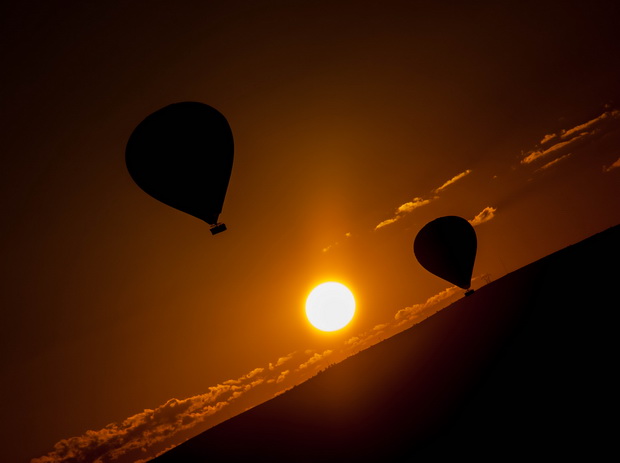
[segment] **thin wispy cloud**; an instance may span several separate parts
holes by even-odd
[[[424,205],[428,204],[431,200],[424,200],[421,198],[414,198],[413,200],[405,203],[400,206],[396,209],[396,214],[405,214],[411,212],[415,209]]]
[[[455,176],[451,179],[447,181],[441,186],[435,189],[433,192],[438,193],[442,191],[449,186],[471,173],[473,171],[469,169]]]
[[[443,290],[439,293],[430,297],[423,303],[415,304],[400,310],[395,314],[394,319],[398,324],[403,324],[407,322],[414,321],[424,310],[441,302],[463,291],[458,286],[453,286]]]
[[[471,173],[472,169],[467,169],[467,170],[456,175],[442,184],[441,186],[432,190],[433,195],[427,198],[417,197],[397,207],[392,217],[382,221],[374,227],[375,231],[396,222],[416,209],[429,204],[433,201],[439,198],[438,194],[450,186]]]
[[[269,362],[269,368],[271,371],[289,361],[293,357],[295,353],[292,353],[286,356],[282,357],[281,357],[274,363]]]
[[[489,206],[484,208],[480,213],[476,215],[473,219],[469,220],[470,224],[474,227],[486,222],[492,220],[495,216],[497,209]]]
[[[580,146],[592,140],[605,133],[610,129],[616,127],[617,123],[620,119],[620,110],[607,110],[597,117],[586,122],[560,132],[545,135],[537,147],[527,152],[520,163],[526,165],[530,164],[542,158],[554,155],[558,155],[562,157],[566,155],[566,150],[571,149],[576,146]],[[544,149],[541,145],[546,145],[552,140],[557,141]]]
[[[394,223],[402,217],[403,216],[397,215],[395,217],[388,219],[385,220],[381,222],[375,226],[375,230],[377,230],[393,223]]]
[[[557,137],[558,136],[554,133],[550,134],[546,134],[540,142],[541,146],[542,145]]]
[[[282,372],[281,372],[277,379],[275,380],[278,384],[284,381],[289,374],[290,374],[290,370],[286,370]]]
[[[607,167],[604,166],[603,169],[604,172],[609,172],[617,168],[620,168],[620,158],[614,162],[614,163]]]
[[[310,366],[319,362],[333,353],[333,350],[328,349],[320,353],[315,353],[305,362],[300,365],[299,366],[296,371],[302,370],[307,368]]]
[[[382,324],[374,325],[373,330],[378,331],[382,331],[390,325],[388,323],[384,323]]]
[[[544,150],[536,150],[528,152],[528,155],[523,159],[521,161],[522,164],[530,164],[540,158],[545,157],[551,154],[555,153],[589,135],[589,132],[583,132],[570,140],[562,142],[557,143]]]
[[[565,155],[564,155],[549,162],[540,167],[537,171],[545,170],[555,165],[564,160],[568,159],[571,155],[573,153],[569,153]]]
[[[375,226],[374,230],[377,230],[393,223],[399,220],[407,214],[418,208],[426,205],[436,198],[426,199],[417,197],[412,200],[401,205],[395,210],[395,214],[392,218],[384,220]]]
[[[561,138],[563,139],[571,137],[575,133],[581,132],[591,127],[600,123],[600,122],[610,118],[617,117],[620,113],[618,110],[611,111],[605,112],[599,116],[587,122],[570,129],[562,131]]]
[[[337,241],[324,247],[322,250],[323,253],[325,253],[340,245],[341,243],[341,241]],[[345,240],[351,237],[353,235],[349,232],[348,232],[344,234],[344,238]]]

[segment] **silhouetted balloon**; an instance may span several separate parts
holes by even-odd
[[[208,105],[197,102],[181,102],[166,106],[146,117],[134,130],[129,139],[126,148],[126,165],[133,180],[147,193],[156,199],[170,206],[203,220],[211,225],[211,233],[215,234],[227,229],[223,223],[218,223],[218,218],[221,212],[232,169],[234,148],[232,132],[226,119],[220,112]]]
[[[438,218],[428,223],[420,230],[415,238],[413,247],[414,253],[419,263],[427,270],[437,276],[464,289],[468,289],[471,285],[471,280],[477,248],[477,239],[473,226],[465,219],[455,216],[448,216]]]

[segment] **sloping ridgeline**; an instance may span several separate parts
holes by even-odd
[[[157,463],[178,462],[231,462],[256,460],[278,462],[420,461],[469,458],[485,461],[502,461],[508,458],[561,460],[602,461],[607,454],[615,454],[615,425],[619,382],[614,373],[618,365],[618,329],[613,320],[620,307],[617,290],[620,279],[620,226],[616,226],[557,252],[494,281],[415,326],[336,365],[291,390],[210,429],[153,460]]]

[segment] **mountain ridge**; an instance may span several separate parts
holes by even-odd
[[[612,289],[618,280],[620,226],[615,226],[527,265],[477,290],[410,328],[357,353],[283,393],[201,433],[151,461],[158,463],[174,462],[241,461],[256,457],[285,462],[326,461],[407,461],[421,459],[475,457],[489,460],[511,456],[583,457],[592,459],[612,450],[611,430],[601,423],[619,382],[611,375],[614,348],[612,323],[599,323],[600,310],[589,314],[586,308],[614,304]]]

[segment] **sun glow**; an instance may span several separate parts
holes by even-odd
[[[320,330],[329,332],[338,330],[346,326],[352,320],[355,310],[355,300],[351,291],[345,286],[336,282],[327,282],[321,284],[314,288],[308,296],[306,302],[306,315],[310,323],[315,327]]]

